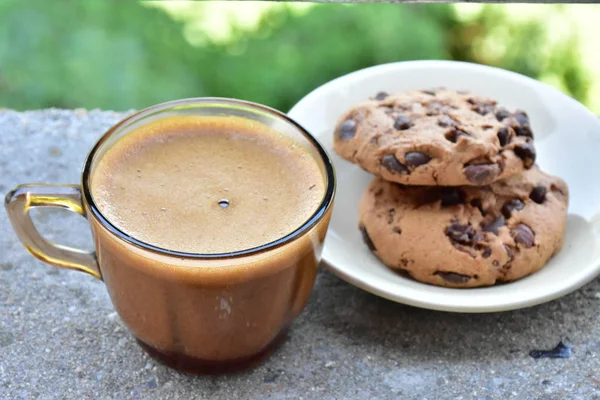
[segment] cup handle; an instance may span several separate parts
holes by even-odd
[[[85,272],[97,278],[102,280],[95,253],[59,245],[51,242],[42,237],[32,221],[29,210],[35,207],[54,207],[65,208],[86,217],[85,211],[82,202],[81,190],[79,185],[56,185],[29,184],[16,186],[5,198],[5,207],[14,230],[24,246],[32,255],[42,261],[57,267],[72,269]]]

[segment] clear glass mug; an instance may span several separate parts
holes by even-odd
[[[106,132],[91,150],[85,162],[80,185],[48,185],[36,184],[20,185],[7,194],[5,204],[13,228],[28,251],[37,258],[54,266],[82,271],[104,281],[116,311],[143,348],[152,356],[177,369],[200,373],[215,373],[246,368],[267,357],[285,333],[289,325],[305,306],[313,286],[334,199],[335,179],[332,163],[322,146],[304,129],[284,114],[261,105],[232,99],[200,98],[174,101],[150,107],[122,120]],[[90,182],[99,159],[110,149],[111,144],[141,125],[158,119],[178,115],[233,115],[258,121],[295,138],[318,163],[326,189],[321,203],[309,220],[286,236],[256,248],[224,254],[192,254],[163,249],[140,241],[119,230],[99,212],[90,192]],[[95,244],[95,252],[91,253],[50,243],[37,231],[28,212],[33,207],[62,207],[88,218]]]

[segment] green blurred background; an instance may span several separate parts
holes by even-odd
[[[422,59],[450,59],[470,61],[506,68],[547,82],[579,100],[596,112],[600,112],[600,8],[589,5],[367,4],[320,4],[264,2],[183,2],[178,1],[138,2],[114,0],[0,0],[0,107],[23,110],[49,107],[123,110],[143,107],[171,99],[202,96],[236,97],[266,104],[285,111],[309,91],[329,80],[357,69],[391,61]]]

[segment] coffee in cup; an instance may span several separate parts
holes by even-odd
[[[332,206],[335,185],[332,165],[326,153],[314,138],[285,115],[263,106],[230,99],[188,99],[155,106],[128,117],[111,128],[92,149],[85,163],[81,185],[20,185],[6,197],[7,211],[19,238],[33,255],[53,265],[85,271],[104,281],[117,312],[144,349],[164,363],[185,371],[214,373],[245,368],[256,363],[269,354],[306,303],[313,285]],[[33,225],[27,210],[42,206],[63,207],[83,215],[90,221],[96,252],[89,253],[52,244],[43,239]]]

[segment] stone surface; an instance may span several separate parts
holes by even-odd
[[[587,399],[600,399],[600,279],[596,280],[576,292],[550,303],[519,311],[474,315],[427,311],[398,304],[368,294],[322,270],[307,308],[292,327],[289,338],[269,361],[248,373],[233,376],[199,377],[184,375],[157,364],[142,352],[121,323],[101,282],[81,273],[57,269],[43,264],[27,254],[10,228],[5,212],[0,211],[0,399],[267,399]],[[21,113],[0,110],[0,192],[5,193],[16,184],[25,182],[76,183],[87,151],[101,134],[124,115],[115,112],[46,110]],[[49,238],[66,244],[91,247],[91,239],[84,218],[57,211],[36,213],[38,226]],[[562,339],[573,347],[573,355],[567,359],[532,359],[529,350],[553,348]]]

